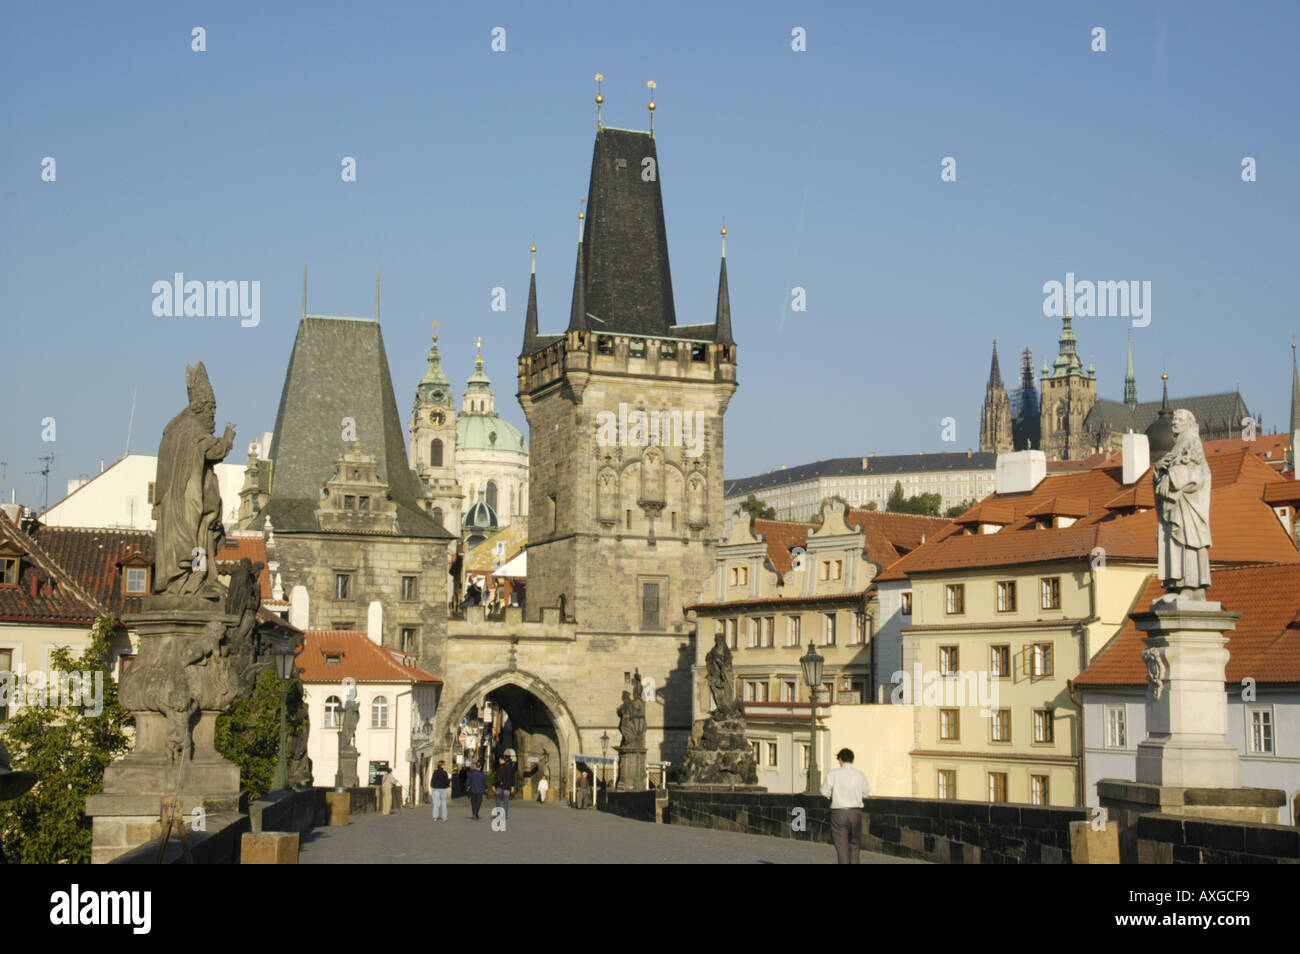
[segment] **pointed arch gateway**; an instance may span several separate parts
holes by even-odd
[[[489,697],[501,704],[511,719],[520,721],[519,728],[527,732],[532,740],[553,739],[555,750],[550,763],[552,789],[558,793],[566,790],[558,784],[565,779],[571,755],[580,754],[577,722],[569,707],[556,690],[538,676],[524,670],[502,669],[480,680],[459,696],[446,712],[439,753],[453,752],[461,719],[478,707]],[[538,753],[520,751],[521,762],[527,755]],[[520,769],[528,769],[525,762]],[[544,725],[539,715],[547,720]]]

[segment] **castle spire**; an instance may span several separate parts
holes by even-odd
[[[1003,388],[1003,381],[1001,375],[998,355],[996,345],[996,340],[994,340],[992,353],[991,366],[988,384],[988,388]]]
[[[1132,344],[1130,334],[1127,347],[1127,362],[1125,379],[1124,402],[1131,411],[1135,409],[1138,403],[1137,382],[1134,367]]]
[[[532,261],[522,354],[527,355],[533,350],[538,332],[537,299],[536,292],[536,244],[531,246]]]
[[[725,243],[727,231],[725,226],[721,229],[722,243],[722,249],[716,315],[715,320],[715,340],[720,343],[729,344],[735,344],[732,334],[726,261],[726,250]]]
[[[441,357],[438,348],[438,322],[434,321],[432,325],[433,331],[431,347],[427,359],[427,365],[425,373],[417,386],[417,400],[424,405],[438,405],[448,407],[452,407],[450,383],[441,366]]]

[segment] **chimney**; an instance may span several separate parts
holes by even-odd
[[[381,602],[377,600],[372,600],[369,605],[367,616],[367,635],[376,645],[383,646],[383,610]]]
[[[999,494],[1019,493],[1031,491],[1046,477],[1046,457],[1044,451],[1027,450],[1017,452],[998,454],[996,461],[995,492]]]
[[[1122,436],[1122,482],[1126,487],[1135,483],[1150,466],[1150,449],[1147,435],[1130,431]]]
[[[868,470],[868,458],[864,456],[861,460],[861,468],[864,472]]]
[[[105,461],[101,457],[100,462],[100,473],[102,474],[105,469]]]
[[[293,587],[290,594],[290,603],[289,622],[294,626],[302,630],[309,629],[309,610],[310,600],[308,592],[304,585],[299,584]]]

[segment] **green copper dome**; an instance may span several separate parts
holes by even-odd
[[[528,455],[527,439],[513,425],[496,415],[476,414],[463,414],[457,418],[456,445],[458,452],[464,450],[499,450],[512,451]]]

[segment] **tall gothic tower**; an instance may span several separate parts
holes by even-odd
[[[1092,452],[1092,445],[1083,425],[1085,418],[1097,400],[1095,370],[1090,367],[1085,371],[1076,350],[1076,339],[1072,329],[1072,319],[1068,312],[1064,316],[1058,356],[1050,368],[1045,365],[1041,383],[1041,409],[1040,413],[1041,441],[1048,460],[1080,459]]]
[[[459,534],[461,516],[464,506],[463,492],[456,478],[456,416],[450,383],[442,369],[435,322],[435,329],[424,375],[418,385],[409,430],[410,464],[425,485],[428,512],[452,534]]]
[[[1005,453],[1013,451],[1012,417],[1010,401],[1001,376],[995,340],[993,347],[991,366],[981,418],[980,445],[980,452]]]
[[[679,324],[675,315],[660,186],[661,170],[652,133],[601,127],[596,135],[585,218],[581,222],[569,324],[563,335],[539,335],[534,286],[530,286],[529,305],[519,366],[519,398],[529,421],[531,447],[527,619],[538,619],[543,608],[560,606],[581,632],[646,634],[683,632],[681,607],[696,597],[702,582],[714,569],[714,550],[723,532],[723,416],[736,385],[736,346],[732,337],[724,245],[714,322]]]

